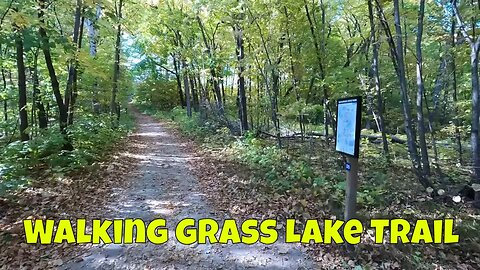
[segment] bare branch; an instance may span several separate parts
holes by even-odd
[[[174,75],[177,75],[176,72],[173,71],[166,67],[160,63],[159,63],[153,59],[150,59],[154,64],[170,73]]]

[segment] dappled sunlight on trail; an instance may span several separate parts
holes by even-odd
[[[137,269],[141,268],[156,269],[252,269],[311,269],[313,264],[300,249],[298,245],[280,243],[271,245],[256,244],[252,245],[238,244],[181,245],[175,238],[175,225],[184,218],[213,218],[220,221],[230,217],[218,212],[206,203],[206,197],[196,178],[190,173],[187,162],[196,158],[181,150],[185,145],[174,137],[163,125],[146,116],[136,113],[138,125],[137,132],[131,135],[130,147],[120,154],[129,158],[138,164],[138,169],[132,173],[131,185],[126,190],[121,190],[117,201],[107,206],[103,218],[108,219],[140,218],[146,223],[152,220],[162,218],[167,220],[169,242],[161,245],[155,245],[151,243],[143,244],[119,245],[115,244],[83,246],[83,255],[71,259],[63,269]]]

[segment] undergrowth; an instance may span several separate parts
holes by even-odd
[[[185,135],[195,140],[208,148],[225,148],[229,150],[229,158],[246,165],[251,169],[254,175],[254,181],[258,181],[267,182],[274,192],[280,194],[285,194],[291,191],[296,191],[304,189],[311,189],[319,196],[328,196],[334,203],[339,204],[343,200],[345,192],[345,177],[339,177],[337,172],[321,171],[315,170],[310,161],[306,157],[292,155],[285,149],[279,149],[273,142],[256,138],[254,132],[247,132],[244,136],[238,137],[232,135],[227,128],[222,126],[213,120],[202,122],[196,113],[190,118],[185,114],[185,110],[181,108],[176,108],[168,112],[162,111],[158,111],[150,107],[144,106],[139,106],[142,111],[157,118],[174,121],[181,132]]]
[[[131,115],[123,115],[117,128],[112,128],[111,120],[107,117],[96,116],[92,114],[78,114],[78,117],[73,125],[67,128],[67,133],[69,138],[73,145],[74,150],[70,151],[62,150],[65,143],[65,137],[58,132],[58,126],[53,126],[46,130],[38,130],[39,135],[30,140],[25,142],[19,141],[4,144],[0,151],[0,196],[7,194],[10,191],[27,185],[31,182],[33,174],[40,169],[45,173],[57,173],[62,174],[72,172],[78,169],[88,166],[94,162],[99,160],[110,150],[117,141],[128,133],[135,126]]]
[[[243,137],[234,136],[214,118],[207,121],[201,121],[199,115],[194,113],[190,119],[186,114],[184,109],[177,107],[170,111],[160,111],[144,105],[140,109],[153,116],[175,122],[181,132],[206,147],[228,149],[230,153],[229,157],[248,166],[254,173],[256,181],[266,181],[276,193],[286,193],[292,190],[307,188],[312,190],[317,196],[326,198],[331,202],[334,208],[340,207],[344,200],[346,184],[346,174],[344,170],[344,160],[334,150],[332,146],[325,143],[315,146],[306,142],[286,142],[286,146],[281,149],[277,148],[274,140],[257,138],[253,132],[247,132]],[[362,171],[360,177],[361,184],[358,191],[357,199],[359,208],[367,213],[374,208],[385,207],[395,204],[400,204],[413,200],[419,196],[423,198],[427,196],[425,190],[420,187],[410,169],[407,152],[402,145],[391,144],[391,154],[390,161],[383,155],[379,146],[371,143],[364,138],[361,142],[362,153],[361,160]],[[432,176],[433,183],[438,181],[438,185],[443,184],[442,180]],[[459,175],[454,173],[452,178],[460,179]]]
[[[284,195],[296,198],[289,202],[297,212],[288,214],[298,217],[304,216],[299,211],[307,212],[307,216],[317,215],[308,211],[316,211],[320,208],[327,213],[339,217],[343,216],[343,202],[345,197],[346,175],[344,168],[344,161],[334,150],[332,146],[324,142],[315,142],[323,145],[316,145],[305,142],[286,142],[284,148],[280,149],[276,147],[275,141],[256,137],[254,133],[248,133],[241,137],[232,136],[227,129],[214,121],[203,123],[195,113],[192,118],[188,118],[183,109],[177,108],[169,112],[161,112],[145,107],[144,111],[156,117],[172,121],[184,135],[193,139],[203,147],[213,149],[222,148],[222,157],[247,165],[253,177],[252,182],[267,183],[273,193],[268,196]],[[407,153],[402,145],[392,145],[391,149],[392,155],[389,160],[381,153],[381,149],[364,139],[361,143],[362,148],[360,182],[357,198],[358,208],[357,217],[364,221],[373,218],[396,218],[401,217],[409,220],[439,218],[456,218],[456,232],[460,234],[461,244],[452,246],[412,245],[407,249],[385,246],[381,248],[387,256],[398,256],[396,260],[407,261],[412,268],[428,269],[433,257],[421,253],[426,249],[430,252],[444,252],[456,254],[459,248],[467,250],[462,258],[470,258],[470,254],[477,254],[478,250],[468,244],[478,242],[479,222],[474,210],[465,208],[466,203],[454,204],[449,196],[438,198],[429,197],[416,180],[414,175],[411,171]],[[311,207],[310,203],[315,203],[316,207]],[[362,244],[362,248],[370,248]]]

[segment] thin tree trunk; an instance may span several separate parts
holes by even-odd
[[[452,19],[451,24],[451,30],[450,34],[451,38],[451,46],[452,50],[451,61],[452,83],[453,93],[454,120],[455,130],[455,138],[457,146],[458,156],[458,162],[463,166],[463,154],[462,141],[460,130],[461,122],[458,111],[457,85],[456,57],[455,53],[456,39],[455,34],[456,30],[456,26],[455,19]]]
[[[123,0],[119,0],[118,4],[117,17],[118,22],[117,23],[117,31],[115,47],[115,61],[114,65],[113,84],[111,100],[110,107],[110,112],[112,116],[115,114],[117,115],[117,120],[120,117],[118,107],[117,100],[117,94],[119,86],[120,72],[120,63],[121,43],[121,39],[122,27],[121,23],[122,17],[122,12]],[[115,126],[119,123],[117,123],[113,126]]]
[[[180,105],[184,108],[186,104],[184,98],[184,94],[182,90],[181,77],[179,70],[179,66],[176,55],[172,55],[173,59],[173,62],[175,71],[175,75],[177,84],[177,88],[180,102]]]
[[[7,83],[6,79],[5,70],[3,69],[1,70],[2,76],[3,86],[3,90],[5,93],[5,97],[3,101],[3,105],[4,121],[7,122],[8,120],[8,101],[6,93],[7,93]]]
[[[65,99],[64,103],[68,111],[67,121],[67,125],[72,124],[73,116],[73,108],[72,95],[75,82],[74,81],[76,77],[77,69],[77,63],[78,43],[80,30],[81,18],[82,0],[76,0],[76,7],[74,23],[73,34],[73,42],[75,46],[75,51],[74,58],[70,60],[69,67],[68,78],[64,97]]]
[[[207,119],[207,106],[208,100],[206,91],[204,88],[200,79],[200,75],[196,74],[198,75],[194,78],[198,85],[198,88],[197,88],[200,93],[200,105],[199,109],[200,113],[200,118],[203,122],[204,121]]]
[[[425,135],[425,127],[423,111],[423,98],[425,90],[424,91],[423,70],[422,42],[423,28],[423,21],[425,10],[425,0],[420,0],[420,5],[418,13],[417,38],[416,36],[416,55],[417,59],[416,64],[417,86],[417,98],[416,102],[417,112],[417,121],[420,151],[421,151],[421,157],[423,173],[425,176],[430,175],[430,167],[428,155],[428,152]]]
[[[440,97],[445,84],[446,68],[447,58],[445,57],[441,57],[440,60],[439,70],[437,76],[435,80],[434,86],[432,94],[433,103],[432,107],[432,112],[436,117],[439,113],[439,109]],[[447,98],[448,96],[446,91],[445,90],[444,97],[444,103],[445,107],[448,103]],[[439,119],[442,124],[444,121],[443,119]]]
[[[220,80],[222,82],[221,93],[222,104],[226,104],[226,97],[225,88],[227,87],[224,83],[223,84],[224,80],[222,77]],[[213,79],[212,80],[213,82]]]
[[[4,97],[2,101],[3,105],[3,118],[5,122],[5,124],[8,120],[8,110],[7,112],[8,107],[7,96],[8,96],[7,89],[7,83],[6,78],[5,71],[2,67],[1,71],[2,77],[2,90],[4,93]],[[2,50],[2,46],[0,43],[0,53]],[[5,133],[6,135],[6,131],[4,131]],[[6,49],[5,52],[6,54]]]
[[[46,129],[48,126],[48,121],[47,116],[45,110],[45,108],[40,96],[39,82],[38,67],[38,51],[34,53],[34,62],[32,79],[33,81],[33,87],[34,105],[38,110],[38,118],[39,128],[42,129]],[[32,108],[32,112],[36,110]]]
[[[408,87],[405,72],[405,65],[403,55],[403,50],[402,31],[400,21],[399,0],[394,0],[394,16],[396,36],[396,46],[395,50],[396,62],[398,65],[398,74],[400,85],[401,96],[405,129],[407,140],[408,149],[413,168],[420,182],[424,187],[428,187],[432,186],[429,180],[425,178],[422,172],[421,161],[418,153],[416,141],[416,136],[413,127],[409,100],[408,95]]]
[[[310,29],[316,52],[317,63],[319,67],[320,77],[321,82],[323,91],[323,99],[324,119],[325,137],[328,142],[329,131],[328,124],[329,126],[328,115],[328,94],[326,86],[324,85],[324,81],[325,77],[323,64],[322,59],[322,53],[324,50],[324,44],[325,40],[324,36],[325,26],[325,9],[322,1],[321,0],[322,20],[322,46],[320,46],[316,36],[315,27],[311,16],[309,10],[308,5],[306,0],[304,0],[304,6],[307,18],[309,23]]]
[[[15,25],[15,37],[16,55],[17,71],[17,75],[19,99],[18,108],[19,106],[20,130],[20,136],[22,141],[29,141],[29,136],[26,130],[28,126],[27,99],[26,77],[25,73],[24,54],[23,36],[22,29]]]
[[[92,58],[96,59],[97,53],[97,44],[98,40],[96,28],[96,23],[100,17],[101,13],[101,9],[100,5],[97,5],[96,10],[96,15],[94,20],[86,19],[86,24],[89,41],[89,53]],[[98,83],[96,79],[95,80],[92,87],[93,91],[92,92],[92,107],[95,114],[100,114],[100,107],[98,95]]]
[[[277,141],[279,149],[280,148],[282,148],[280,122],[278,118],[278,105],[277,98],[279,90],[279,78],[278,71],[279,70],[275,69],[272,72],[272,91],[268,91],[268,92],[270,99],[272,111],[272,121],[274,125],[276,132]],[[267,89],[269,88],[267,85]],[[273,91],[273,96],[272,94]]]
[[[35,127],[37,126],[36,119],[35,120],[36,115],[35,111],[36,111],[35,101],[36,97],[35,98],[35,93],[32,93],[32,103],[31,110],[30,127],[31,125],[30,134],[30,138],[34,138],[36,134],[35,133]],[[30,73],[34,72],[33,71],[31,68]],[[32,74],[30,74],[30,77],[32,77]]]
[[[428,115],[428,125],[432,140],[432,143],[434,155],[435,168],[439,176],[440,174],[441,176],[442,172],[440,166],[440,162],[438,156],[438,151],[436,138],[436,134],[433,126],[433,122],[435,118],[435,112],[434,110],[430,110],[426,96],[426,93],[424,93],[425,105]]]
[[[330,123],[329,110],[328,106],[329,102],[329,96],[327,87],[325,84],[325,68],[323,62],[320,62],[319,64],[321,84],[321,87],[323,91],[323,98],[324,116],[325,138],[328,143],[329,129],[329,125],[334,123]],[[320,4],[321,16],[321,33],[320,50],[320,54],[323,59],[326,54],[326,14],[326,9],[323,0],[319,0]],[[336,127],[332,125],[332,129]]]
[[[69,113],[69,118],[68,120],[69,124],[73,124],[74,112],[74,107],[76,103],[76,100],[78,96],[78,74],[79,76],[78,68],[79,62],[78,64],[78,59],[76,59],[75,64],[75,73],[74,71],[72,90],[70,103],[69,108],[70,106]],[[82,17],[80,27],[79,37],[78,42],[78,46],[77,44],[78,51],[80,51],[82,47],[83,33],[83,29],[85,17]]]
[[[472,46],[471,59],[471,66],[472,88],[472,118],[471,133],[472,155],[474,170],[473,178],[475,182],[480,184],[480,152],[479,143],[480,145],[479,130],[480,104],[479,98],[480,92],[479,78],[478,71],[479,73],[478,61],[480,42],[480,38],[478,42]],[[480,199],[480,194],[477,194],[476,199]]]
[[[379,59],[378,54],[380,45],[379,40],[376,39],[376,34],[373,10],[372,0],[368,0],[368,5],[370,26],[371,36],[370,36],[372,47],[373,54],[372,57],[372,71],[374,79],[375,86],[375,90],[377,95],[377,105],[378,115],[379,121],[378,121],[380,132],[381,132],[383,149],[384,154],[388,156],[389,149],[388,148],[388,143],[386,135],[384,119],[383,114],[384,105],[383,104],[383,97],[381,89],[379,69]]]
[[[242,133],[249,129],[248,123],[248,119],[245,88],[244,66],[244,62],[245,54],[244,56],[243,34],[243,30],[239,25],[235,25],[234,30],[235,37],[236,41],[236,47],[238,70],[238,89],[239,113],[239,117],[241,124]]]
[[[252,104],[252,77],[249,73],[248,82],[248,104]],[[250,129],[253,130],[254,128],[254,116],[252,112],[250,110],[250,119],[249,121],[250,125]],[[249,67],[249,71],[251,68],[252,67]],[[249,51],[250,53],[250,50]]]
[[[44,18],[44,9],[46,8],[46,4],[45,0],[38,0],[40,9],[39,8],[38,17],[40,22],[39,33],[41,38],[42,46],[42,50],[44,54],[45,60],[50,78],[53,91],[58,108],[59,112],[59,124],[61,133],[65,136],[66,142],[64,146],[65,150],[73,150],[72,146],[69,142],[68,136],[65,130],[67,123],[68,118],[67,109],[63,101],[58,80],[56,74],[53,63],[50,50],[49,39],[47,35],[46,31],[44,27],[46,26]]]
[[[198,112],[199,110],[199,103],[198,90],[195,85],[195,76],[193,76],[195,75],[189,76],[190,87],[191,89],[191,94],[192,106],[195,112]]]
[[[182,60],[183,73],[184,89],[185,87],[186,103],[187,115],[190,119],[192,116],[191,95],[189,87],[189,81],[188,66],[185,60],[183,58]]]
[[[407,20],[407,16],[404,16],[402,17],[403,21],[404,41],[403,52],[403,57],[406,58],[407,56],[408,37]],[[410,76],[408,67],[405,71],[406,79],[407,77],[407,84],[410,80]],[[401,0],[401,8],[403,12],[405,9],[405,0]]]
[[[284,6],[284,13],[287,20],[287,24],[286,27],[285,25],[288,42],[289,51],[290,65],[290,70],[292,78],[292,87],[295,94],[296,101],[298,102],[300,101],[300,97],[297,87],[298,89],[298,79],[295,72],[295,68],[293,60],[293,56],[292,45],[288,21],[289,17],[288,11],[286,6]],[[298,117],[302,141],[304,141],[305,133],[304,119],[304,115],[301,111],[297,112],[299,113]]]
[[[215,67],[211,66],[210,69],[211,77],[214,89],[214,90],[216,96],[217,108],[221,116],[224,116],[224,104],[222,100],[222,95],[220,87],[218,82],[218,78],[216,72]],[[205,31],[204,26],[199,16],[196,16],[197,21],[199,25],[204,43],[205,46],[207,50],[207,53],[210,59],[213,59],[213,54],[207,39]]]

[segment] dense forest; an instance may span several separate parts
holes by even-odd
[[[175,99],[186,108],[187,116],[197,111],[203,121],[212,116],[238,135],[249,131],[270,135],[278,140],[278,147],[282,147],[282,137],[298,135],[302,137],[318,134],[330,140],[335,132],[336,99],[347,96],[360,95],[366,99],[363,118],[365,138],[381,142],[384,155],[388,158],[390,154],[389,143],[403,143],[418,181],[426,188],[435,186],[434,173],[442,174],[442,167],[459,165],[472,173],[472,183],[479,183],[480,170],[478,126],[479,118],[478,90],[478,55],[480,37],[476,30],[479,26],[480,7],[477,2],[446,1],[430,3],[411,1],[394,2],[371,1],[362,2],[348,1],[319,2],[313,1],[226,1],[211,3],[196,2],[188,3],[168,2],[152,3],[148,12],[143,9],[140,21],[147,22],[141,32],[131,33],[136,40],[135,51],[141,60],[134,70],[141,73],[143,82],[138,86],[138,100],[158,106],[175,106],[170,102]],[[178,94],[173,91],[175,80]],[[171,92],[161,92],[165,88]]]
[[[0,197],[31,185],[39,175],[76,173],[102,159],[134,127],[132,112],[138,110],[177,124],[183,133],[204,143],[211,149],[223,148],[242,164],[259,173],[257,180],[268,182],[274,193],[312,200],[327,201],[332,213],[337,213],[344,195],[345,181],[341,155],[334,153],[337,99],[351,96],[363,96],[361,156],[360,215],[378,214],[390,204],[399,204],[388,215],[403,215],[412,200],[419,204],[412,211],[418,213],[445,213],[439,217],[460,217],[465,221],[461,230],[473,245],[461,258],[478,262],[478,241],[480,197],[480,90],[479,71],[480,37],[480,1],[448,0],[429,1],[375,0],[312,1],[308,0],[223,0],[219,1],[159,0],[138,1],[126,0],[0,0],[0,115]],[[315,211],[300,200],[299,205],[285,210],[289,214],[307,217],[301,212]],[[220,157],[215,163],[217,167],[229,158]]]

